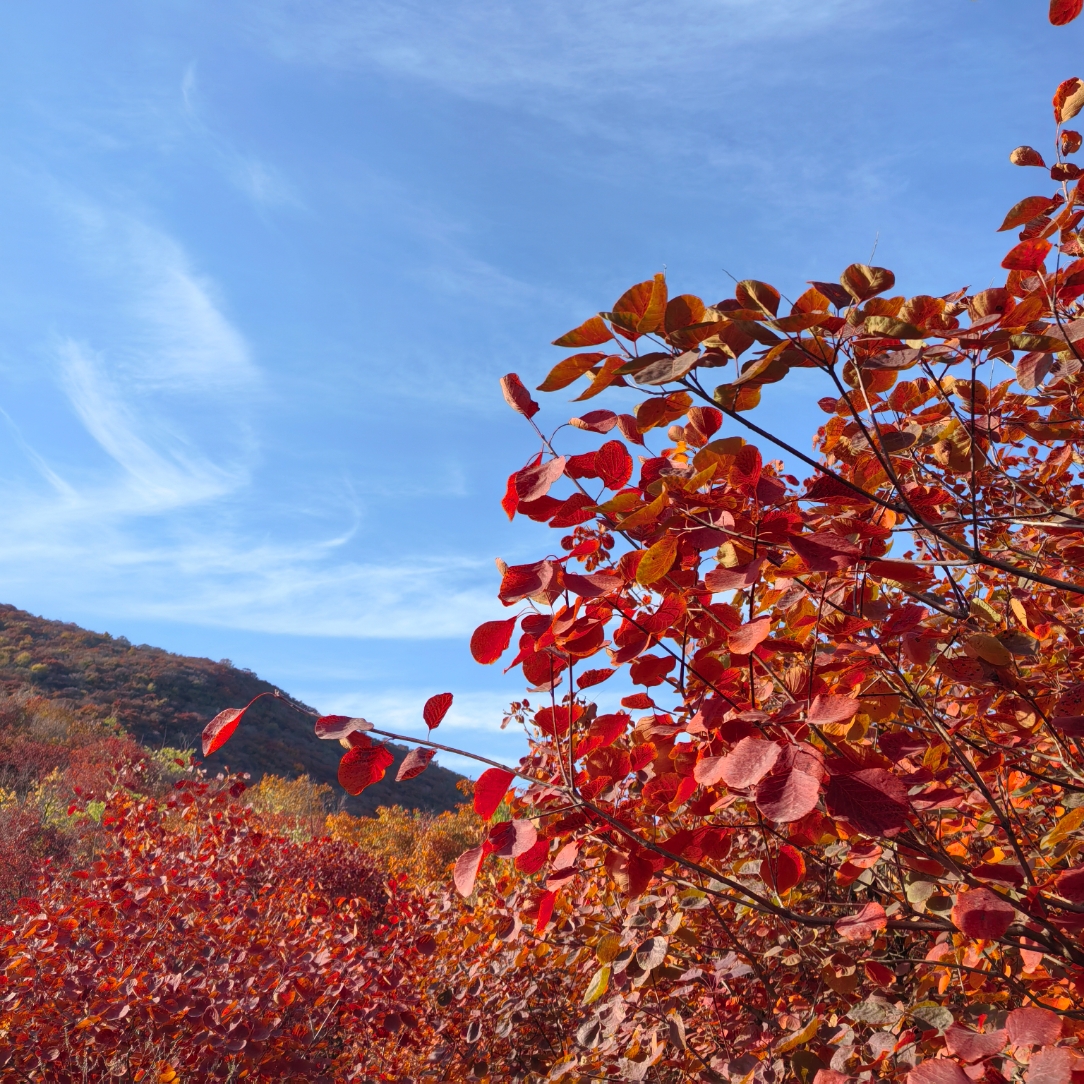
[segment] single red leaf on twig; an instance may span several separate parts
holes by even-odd
[[[374,745],[356,745],[346,752],[340,762],[338,773],[338,780],[345,790],[352,795],[358,795],[367,787],[383,778],[387,767],[394,763],[394,757],[385,744]]]
[[[470,651],[476,662],[483,664],[491,664],[497,661],[508,647],[516,624],[516,617],[503,621],[493,621],[484,623],[477,628],[472,635],[470,643]]]
[[[1011,1011],[1005,1021],[1011,1045],[1050,1045],[1058,1041],[1062,1032],[1062,1020],[1054,1012],[1042,1008],[1030,1006]]]
[[[991,890],[982,887],[961,892],[951,912],[952,921],[963,933],[972,938],[995,939],[1003,936],[1015,919],[1015,909],[1011,904],[995,895]]]
[[[329,740],[338,740],[346,737],[352,732],[365,732],[373,729],[373,724],[362,718],[354,718],[336,715],[318,717],[315,724],[315,733],[318,738]]]
[[[423,708],[423,719],[430,730],[435,729],[445,717],[453,702],[453,693],[445,692],[430,697],[426,702]]]
[[[858,914],[841,917],[835,924],[835,929],[844,940],[857,942],[869,940],[873,938],[878,931],[885,928],[888,923],[884,909],[878,902],[868,902]]]
[[[501,386],[505,399],[512,408],[530,419],[540,409],[538,404],[533,400],[517,374],[511,372],[500,379]]]
[[[772,618],[765,616],[756,619],[730,632],[729,637],[729,648],[732,653],[744,655],[751,654],[755,647],[768,637]]]
[[[907,1074],[907,1084],[971,1084],[970,1078],[963,1070],[958,1063],[953,1060],[945,1058],[933,1058],[920,1063]]]
[[[772,770],[757,785],[755,797],[757,808],[771,820],[781,823],[790,823],[799,820],[815,808],[824,776],[823,758],[817,749],[807,743],[784,746],[778,760]]]
[[[469,897],[473,891],[478,872],[485,854],[485,845],[479,845],[464,852],[456,861],[453,873],[453,881],[458,892],[465,897]]]
[[[1006,1029],[999,1029],[986,1033],[979,1033],[954,1023],[945,1032],[945,1043],[947,1052],[969,1064],[991,1056],[1004,1049],[1008,1038]]]
[[[435,754],[436,750],[420,747],[415,747],[409,751],[400,766],[396,776],[396,782],[402,782],[413,778],[423,773]]]
[[[514,777],[513,773],[501,768],[490,768],[481,774],[475,785],[473,804],[475,812],[484,820],[489,820],[502,802]]]
[[[813,700],[807,714],[807,722],[811,725],[821,725],[845,722],[852,718],[859,710],[860,702],[852,697],[842,695],[818,694]]]
[[[274,694],[266,692],[253,697],[243,708],[229,708],[220,712],[205,725],[202,734],[202,750],[205,757],[211,755],[225,744],[235,731],[245,713],[259,698]]]

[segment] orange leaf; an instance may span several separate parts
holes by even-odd
[[[615,383],[619,386],[624,386],[624,380],[617,375],[617,370],[621,368],[626,359],[619,355],[607,357],[599,371],[595,374],[589,387],[572,401],[583,401],[593,397]]]
[[[554,346],[575,348],[601,344],[613,338],[612,333],[603,320],[597,315],[590,318],[576,328],[553,341]]]
[[[1035,272],[1044,268],[1046,258],[1052,247],[1051,242],[1040,239],[1032,239],[1020,243],[1011,250],[1002,261],[1001,266],[1006,269]]]
[[[605,355],[600,353],[579,353],[566,358],[553,367],[543,382],[536,390],[547,392],[559,390],[569,385],[589,370],[596,364],[604,359]]]
[[[840,275],[840,283],[853,300],[860,303],[892,287],[895,282],[895,275],[888,269],[860,264],[852,264]]]
[[[1039,196],[1032,196],[1022,200],[1012,207],[999,228],[999,232],[1009,230],[1026,223],[1049,210],[1056,205],[1056,201],[1047,197]]]

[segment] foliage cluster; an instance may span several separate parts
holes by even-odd
[[[476,630],[470,648],[481,664],[511,656],[539,703],[513,705],[532,742],[519,766],[490,766],[478,779],[473,806],[492,829],[458,858],[453,879],[466,907],[432,906],[433,977],[478,969],[480,1008],[438,994],[449,1028],[478,1053],[448,1044],[442,1079],[462,1077],[764,1081],[877,1079],[939,1084],[1025,1079],[1031,1084],[1068,1084],[1084,1070],[1084,945],[1084,682],[1083,431],[1084,187],[1071,120],[1084,108],[1084,83],[1074,77],[1055,90],[1053,166],[1027,145],[1011,152],[1014,165],[1041,168],[1055,184],[1011,207],[1000,229],[1019,233],[1003,261],[1004,284],[971,293],[894,295],[891,271],[859,263],[787,300],[772,284],[746,279],[715,305],[691,294],[671,295],[660,273],[555,341],[570,350],[538,388],[549,393],[589,379],[577,402],[618,387],[632,392],[628,413],[596,408],[551,429],[538,427],[539,407],[516,373],[502,379],[505,399],[535,430],[539,450],[509,477],[503,509],[561,531],[559,554],[501,569],[500,601],[517,612]],[[823,388],[812,455],[754,419],[765,389],[799,370]],[[315,733],[347,745],[338,778],[352,792],[383,779],[390,758],[368,721],[322,716]],[[224,742],[244,711],[227,712],[204,731],[208,748]],[[1080,1],[1054,0],[1050,21],[1062,25],[1080,15]],[[437,694],[425,718],[435,728],[451,695]],[[425,771],[427,752],[397,773]],[[573,431],[599,436],[585,451]]]

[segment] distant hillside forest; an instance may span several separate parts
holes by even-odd
[[[257,694],[276,688],[250,671],[207,659],[181,656],[146,645],[133,646],[127,639],[37,617],[8,605],[0,605],[0,687],[10,694],[29,687],[39,696],[68,702],[77,709],[100,718],[114,717],[141,745],[198,749],[202,726],[225,707],[241,707]],[[338,744],[315,738],[311,719],[268,697],[256,703],[227,747],[206,759],[205,768],[249,772],[256,782],[267,773],[292,779],[306,774],[316,782],[330,784],[343,809],[357,815],[371,815],[381,805],[436,812],[454,810],[464,798],[455,786],[462,776],[434,764],[419,777],[397,785],[393,777],[407,749],[392,745],[396,760],[383,781],[368,787],[359,798],[348,797],[337,782],[337,766],[343,751]]]

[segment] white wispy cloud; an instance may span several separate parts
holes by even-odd
[[[241,150],[234,142],[217,129],[208,118],[208,107],[201,94],[197,65],[193,62],[184,69],[180,86],[182,112],[191,132],[209,148],[220,169],[233,185],[263,210],[288,207],[303,208],[303,202],[295,186],[277,166],[252,153]]]
[[[431,0],[410,4],[386,0],[282,0],[253,10],[249,18],[279,55],[290,59],[346,67],[374,67],[429,82],[468,96],[506,100],[508,95],[653,94],[660,76],[739,67],[742,46],[769,38],[778,42],[834,22],[859,9],[871,7],[873,0],[773,0],[601,0],[588,4],[572,0],[540,0],[532,4],[510,4],[497,0]]]

